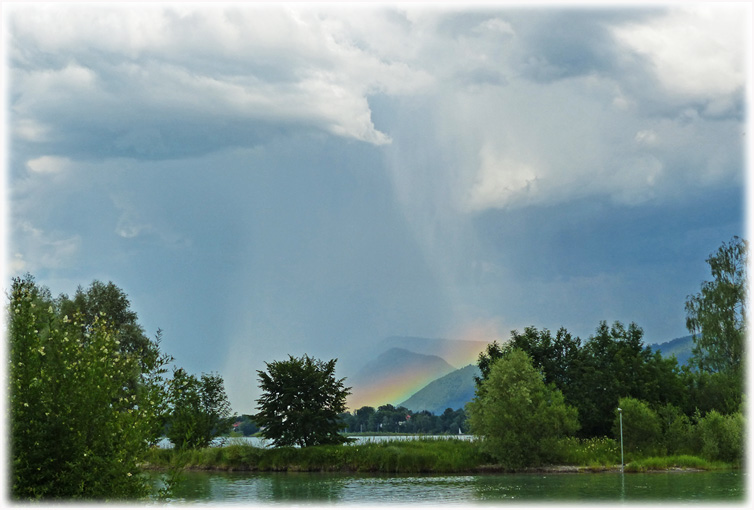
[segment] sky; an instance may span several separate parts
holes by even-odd
[[[686,335],[684,303],[710,276],[705,259],[734,236],[746,237],[747,100],[751,5],[670,3],[664,6],[541,5],[534,9],[501,4],[254,5],[250,4],[3,4],[5,113],[5,280],[28,271],[57,296],[100,279],[123,288],[148,335],[163,329],[163,349],[190,372],[222,374],[235,412],[252,412],[259,394],[256,370],[289,355],[338,359],[338,376],[355,374],[381,339],[391,335],[493,341],[530,325],[555,330],[562,326],[586,340],[602,321],[639,324],[650,344]]]

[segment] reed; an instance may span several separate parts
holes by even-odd
[[[212,469],[266,471],[340,471],[396,473],[448,473],[471,472],[488,461],[473,442],[450,439],[420,439],[409,441],[393,441],[355,445],[327,445],[304,448],[287,447],[264,449],[248,445],[234,444],[224,447],[182,451],[178,450],[152,450],[147,458],[149,465],[157,467],[180,467],[190,469]]]
[[[625,471],[630,472],[643,472],[656,470],[683,469],[690,469],[713,470],[730,469],[736,467],[735,465],[728,463],[716,461],[708,461],[700,457],[689,455],[677,455],[675,456],[651,457],[635,460],[625,466]]]
[[[403,474],[428,473],[468,473],[495,469],[492,460],[480,450],[477,442],[449,439],[419,439],[410,441],[400,440],[362,444],[328,445],[301,448],[285,447],[264,449],[245,444],[231,444],[227,446],[190,450],[152,449],[146,459],[146,466],[164,469],[201,469],[210,470],[355,472]],[[617,469],[620,461],[620,449],[614,440],[607,438],[579,439],[567,437],[552,447],[551,458],[546,460],[546,465],[566,465],[583,467],[591,470],[604,468]],[[720,462],[711,462],[699,457],[687,455],[660,457],[631,458],[625,468],[626,472],[639,472],[680,468],[711,470],[736,468],[741,466]]]

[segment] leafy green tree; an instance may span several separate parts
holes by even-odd
[[[667,404],[657,409],[657,414],[660,420],[665,448],[668,454],[674,455],[685,454],[694,454],[694,447],[693,428],[689,417],[679,408],[671,404]]]
[[[478,363],[482,376],[475,378],[478,386],[487,377],[492,363],[503,356],[512,349],[518,348],[526,352],[531,358],[535,367],[544,373],[546,383],[553,383],[564,392],[577,375],[580,360],[579,356],[581,342],[578,337],[574,337],[564,328],[560,328],[554,338],[548,329],[537,330],[534,326],[526,327],[522,334],[515,330],[511,331],[511,338],[505,344],[501,345],[496,341],[489,345],[485,351],[479,355]]]
[[[138,374],[145,375],[138,354],[121,350],[119,332],[102,312],[86,318],[78,311],[60,314],[47,289],[38,286],[30,274],[12,281],[8,307],[10,446],[10,491],[13,499],[127,499],[145,496],[149,489],[139,470],[139,463],[147,451],[150,439],[159,423],[159,408],[164,394],[157,390],[161,356],[156,356],[156,371],[150,376],[155,387],[133,386]]]
[[[268,439],[272,439],[275,446],[288,446],[297,445],[303,447],[321,444],[342,444],[346,440],[339,432],[342,428],[342,422],[338,415],[346,409],[345,399],[351,390],[343,385],[344,379],[336,379],[335,374],[336,358],[326,362],[312,358],[305,354],[301,359],[290,356],[288,360],[266,363],[267,371],[258,371],[260,386],[263,393],[257,401],[259,412],[254,415],[254,421],[263,428],[262,435]]]
[[[137,313],[131,309],[130,301],[126,293],[112,282],[105,284],[95,279],[85,291],[80,285],[71,300],[66,294],[62,294],[52,302],[59,316],[72,316],[76,315],[80,316],[79,326],[83,335],[87,334],[92,328],[95,321],[105,319],[114,332],[119,350],[123,353],[134,355],[139,362],[139,370],[135,370],[128,384],[131,391],[136,392],[145,399],[155,403],[156,420],[150,436],[150,443],[155,444],[162,434],[167,411],[167,403],[164,397],[167,391],[166,377],[168,364],[173,361],[172,356],[162,353],[160,347],[163,332],[159,329],[154,340],[148,338],[139,322]]]
[[[663,444],[661,420],[656,412],[644,401],[629,397],[619,399],[618,407],[622,410],[623,434],[624,445],[627,452],[641,452],[647,454],[657,454],[659,446]],[[612,433],[614,438],[619,439],[620,429],[620,413],[616,407]]]
[[[705,414],[713,410],[726,415],[737,412],[742,409],[744,394],[742,390],[742,374],[728,371],[722,372],[710,372],[691,369],[682,370],[681,375],[686,393],[686,397],[683,402],[683,410],[690,417],[697,411]]]
[[[748,245],[744,240],[734,237],[730,243],[723,243],[715,255],[711,255],[707,260],[714,280],[702,282],[700,294],[688,296],[686,303],[687,320],[686,324],[694,339],[693,360],[702,371],[721,372],[727,371],[740,373],[744,349],[747,313],[746,274]]]
[[[574,433],[578,429],[577,410],[566,404],[560,391],[545,384],[542,373],[534,367],[528,355],[522,349],[513,349],[505,356],[492,364],[487,378],[477,390],[475,398],[467,404],[466,410],[471,431],[480,438],[481,447],[504,467],[514,469],[541,464],[547,460],[556,440]]]
[[[82,316],[81,326],[84,331],[91,327],[95,318],[105,318],[115,331],[122,352],[136,353],[144,363],[156,354],[154,346],[138,322],[138,314],[130,308],[130,301],[124,291],[111,282],[105,284],[95,279],[85,291],[80,285],[71,300],[66,294],[62,294],[56,299],[56,304],[61,314],[71,316],[78,311]]]
[[[225,391],[222,377],[216,374],[202,374],[200,378],[187,373],[183,368],[174,369],[173,377],[169,383],[171,408],[168,420],[167,438],[179,449],[202,448],[208,446],[214,437],[227,431],[232,423],[229,402]]]
[[[483,376],[477,379],[477,388],[488,376],[490,368],[495,361],[507,357],[512,350],[521,349],[529,355],[535,367],[542,372],[546,384],[552,384],[563,393],[566,403],[578,409],[581,426],[580,435],[586,437],[604,436],[610,433],[614,411],[619,398],[629,396],[646,400],[655,406],[669,402],[679,404],[684,400],[685,389],[676,360],[663,358],[659,352],[653,352],[642,343],[643,331],[633,323],[626,328],[619,321],[610,326],[603,321],[590,339],[582,344],[580,339],[569,334],[564,328],[560,328],[554,337],[547,329],[526,328],[522,334],[512,331],[510,340],[503,345],[493,342],[479,357],[479,366]]]
[[[632,322],[627,329],[618,321],[609,328],[606,322],[602,322],[592,337],[581,347],[578,376],[566,392],[570,404],[578,406],[580,422],[582,426],[581,434],[585,437],[605,436],[610,434],[616,408],[620,398],[631,397],[647,401],[652,407],[668,403],[677,404],[683,397],[684,389],[677,364],[674,359],[664,359],[658,352],[654,352],[642,343],[643,331]]]
[[[355,420],[354,426],[352,431],[355,432],[367,431],[371,430],[369,427],[370,418],[374,415],[375,411],[374,407],[368,406],[363,406],[354,412]]]
[[[496,340],[489,344],[488,344],[485,350],[479,354],[477,364],[481,374],[480,376],[474,376],[477,389],[481,387],[484,381],[488,379],[492,366],[496,361],[502,358],[505,352],[505,348]]]
[[[710,460],[718,460],[726,462],[742,462],[744,451],[745,417],[739,412],[728,415],[723,415],[713,410],[697,421],[695,432],[701,440],[701,455]]]

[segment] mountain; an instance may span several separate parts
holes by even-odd
[[[376,407],[388,403],[394,404],[404,399],[422,387],[428,382],[443,376],[456,369],[439,356],[420,354],[403,348],[393,347],[368,362],[354,375],[347,379],[347,384],[353,388],[347,403],[352,410],[365,405]]]
[[[659,344],[652,344],[649,346],[653,351],[658,349],[664,357],[668,357],[675,355],[679,365],[685,364],[691,356],[694,344],[693,342],[693,338],[690,334],[689,336],[677,338],[667,342]]]
[[[416,412],[427,410],[437,415],[441,414],[448,408],[455,410],[461,408],[474,397],[476,387],[474,377],[481,374],[477,366],[471,364],[433,381],[414,394],[400,405]]]
[[[439,356],[452,365],[461,366],[471,363],[476,363],[479,353],[485,350],[489,342],[483,341],[459,340],[405,336],[391,336],[385,338],[376,345],[376,351],[381,352],[393,348],[402,348],[419,354]]]

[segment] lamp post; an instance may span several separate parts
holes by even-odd
[[[622,409],[618,407],[619,415],[620,430],[621,452],[621,472],[623,472],[624,466],[624,461],[623,442],[622,421]]]

